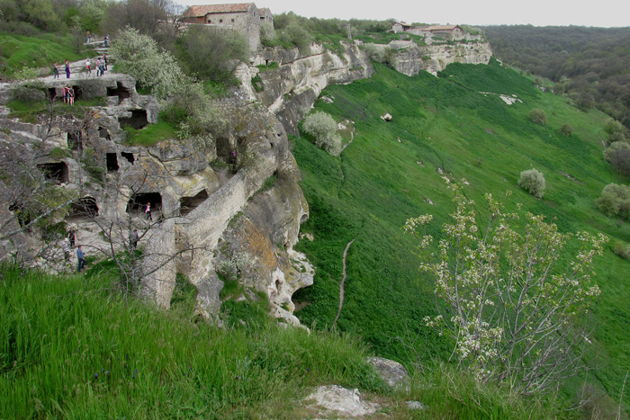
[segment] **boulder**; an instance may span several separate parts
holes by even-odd
[[[374,367],[379,376],[391,387],[403,386],[407,384],[409,380],[409,376],[405,367],[401,364],[392,360],[379,357],[371,357],[367,359],[368,364]]]
[[[373,414],[380,408],[379,404],[366,401],[362,398],[358,389],[349,389],[336,385],[328,385],[319,387],[305,399],[309,407],[317,410],[320,416],[333,417],[337,417],[341,416],[348,417],[359,417]]]

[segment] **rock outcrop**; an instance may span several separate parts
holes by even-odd
[[[79,241],[91,253],[125,250],[131,230],[135,228],[142,234],[139,244],[143,251],[143,262],[133,275],[140,283],[143,294],[162,307],[169,308],[178,273],[184,274],[197,289],[197,313],[208,319],[216,319],[221,305],[220,293],[223,283],[218,267],[236,255],[244,262],[239,268],[238,279],[246,290],[268,294],[271,305],[271,313],[293,324],[300,324],[292,314],[294,307],[290,299],[294,291],[313,282],[313,269],[304,256],[293,250],[298,237],[300,223],[308,218],[308,207],[298,183],[299,171],[289,148],[285,130],[275,116],[264,107],[232,99],[218,104],[230,118],[225,138],[166,139],[152,146],[135,146],[128,144],[125,125],[138,129],[156,122],[158,106],[154,98],[137,94],[134,81],[130,76],[110,74],[105,78],[71,80],[76,92],[81,92],[84,98],[105,97],[105,106],[88,107],[84,116],[73,113],[56,117],[53,124],[47,124],[46,116],[42,115],[39,122],[29,124],[6,116],[2,121],[4,131],[0,134],[2,145],[10,146],[21,145],[37,156],[36,165],[53,165],[57,174],[56,183],[75,197],[67,218],[55,220],[77,231]],[[38,232],[14,237],[14,242],[35,249],[43,245],[36,240]],[[44,80],[50,96],[68,81]],[[0,244],[5,255],[13,251],[9,242]],[[238,161],[229,165],[230,155],[235,152]],[[147,205],[151,208],[152,220],[144,212]],[[15,228],[18,222],[14,220],[4,228]],[[60,249],[61,243],[50,245]]]
[[[316,411],[318,415],[323,417],[344,418],[354,418],[372,415],[380,408],[378,403],[371,402],[364,400],[358,389],[349,389],[336,385],[329,385],[327,386],[320,386],[305,399],[307,406]]]
[[[243,85],[245,94],[250,100],[258,100],[277,116],[289,134],[297,134],[297,124],[308,112],[323,89],[331,84],[349,83],[356,80],[369,77],[374,73],[369,57],[360,47],[360,43],[342,43],[342,50],[337,53],[327,50],[322,45],[312,44],[309,54],[303,55],[296,49],[286,51],[280,48],[266,49],[253,61],[256,66],[241,66],[236,72]],[[252,80],[257,80],[257,90],[252,85]]]

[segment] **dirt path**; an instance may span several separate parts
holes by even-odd
[[[339,301],[338,310],[335,318],[332,324],[333,328],[335,326],[342,312],[345,295],[345,283],[347,275],[346,271],[347,263],[347,254],[350,247],[356,238],[348,242],[344,250],[342,260],[342,276],[339,287]]]

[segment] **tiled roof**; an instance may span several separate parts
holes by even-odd
[[[223,4],[201,5],[190,6],[183,14],[184,17],[197,17],[204,16],[208,14],[219,13],[232,13],[247,12],[254,3],[238,3],[236,4]]]

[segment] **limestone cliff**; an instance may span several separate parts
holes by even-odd
[[[222,267],[238,256],[238,280],[247,292],[263,292],[269,295],[272,313],[288,322],[299,323],[292,313],[291,296],[296,289],[312,283],[313,271],[304,256],[294,251],[300,225],[308,216],[308,207],[299,186],[299,171],[288,146],[288,140],[282,124],[264,107],[231,98],[218,104],[229,118],[225,137],[214,138],[167,139],[152,146],[129,145],[124,127],[142,128],[156,122],[158,108],[154,98],[137,94],[133,78],[110,73],[104,78],[72,80],[73,87],[85,98],[104,97],[104,104],[57,116],[51,124],[46,115],[40,115],[38,122],[28,123],[10,117],[7,109],[2,107],[0,146],[8,148],[23,147],[58,187],[68,191],[73,199],[69,211],[52,221],[77,232],[77,243],[83,245],[88,255],[105,256],[110,250],[125,251],[132,229],[139,231],[143,261],[134,270],[143,294],[162,307],[169,308],[177,274],[183,274],[198,289],[196,311],[205,318],[217,320],[221,303]],[[16,246],[38,266],[56,271],[73,270],[73,265],[64,261],[62,251],[63,232],[53,240],[45,239],[45,228],[33,227],[28,235],[19,235],[0,245],[5,257],[15,252]],[[67,81],[45,80],[45,90],[52,95]],[[50,258],[32,257],[37,249],[52,249]],[[11,221],[4,228],[15,228],[19,222],[14,214],[6,212]],[[148,203],[151,209],[152,219],[143,212]],[[229,162],[235,151],[236,163]]]
[[[269,48],[264,50],[256,57],[252,66],[243,65],[236,71],[242,83],[244,92],[248,99],[259,101],[275,114],[290,134],[297,134],[297,124],[308,112],[323,89],[331,84],[347,83],[372,76],[373,69],[369,58],[358,43],[342,43],[342,50],[336,53],[326,50],[323,46],[316,44],[311,45],[310,53],[306,55],[300,53],[297,49],[285,50],[278,48]]]
[[[416,75],[423,70],[436,75],[440,71],[444,70],[446,66],[452,63],[479,64],[488,64],[492,56],[492,52],[489,43],[482,41],[469,41],[435,44],[421,46],[409,41],[391,42],[388,46],[393,53],[391,63],[394,69],[406,75],[411,76]]]

